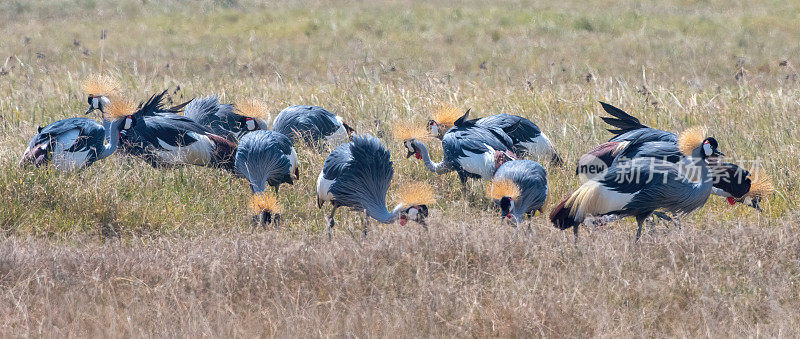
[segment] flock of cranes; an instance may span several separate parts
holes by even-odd
[[[279,187],[299,179],[299,161],[294,145],[299,142],[339,144],[326,158],[316,183],[316,198],[320,209],[328,202],[332,207],[327,219],[327,233],[330,238],[336,210],[341,207],[364,212],[363,235],[367,235],[370,218],[382,223],[415,221],[427,229],[428,206],[436,200],[431,188],[424,184],[405,184],[399,195],[399,204],[389,211],[385,200],[395,171],[389,152],[379,138],[366,134],[358,134],[339,116],[317,106],[291,106],[280,112],[269,127],[267,108],[257,101],[223,105],[216,96],[200,98],[172,107],[165,106],[166,90],[139,104],[124,97],[117,82],[106,76],[95,76],[84,82],[83,88],[89,98],[87,114],[98,111],[102,124],[90,118],[75,117],[57,121],[39,129],[22,156],[21,164],[50,165],[64,171],[79,169],[117,153],[139,157],[155,167],[189,164],[214,167],[229,171],[248,180],[253,195],[250,203],[255,221],[264,227],[271,223],[278,224],[282,208],[278,198]],[[572,228],[577,240],[579,226],[589,217],[635,217],[638,223],[636,238],[640,237],[643,223],[652,214],[669,219],[668,214],[683,215],[702,207],[712,193],[724,197],[732,204],[742,203],[760,210],[759,202],[774,189],[765,177],[723,161],[718,142],[702,127],[689,128],[679,135],[645,126],[636,118],[609,104],[601,103],[603,108],[612,117],[603,117],[614,137],[579,158],[576,174],[587,174],[581,169],[592,168],[595,174],[551,210],[549,220],[560,229]],[[548,194],[547,172],[538,161],[547,161],[556,166],[563,166],[564,162],[547,136],[532,121],[516,115],[499,114],[475,120],[455,108],[444,108],[433,115],[427,126],[396,124],[394,134],[407,150],[407,157],[415,156],[434,174],[457,173],[466,192],[468,178],[488,181],[486,193],[499,207],[501,218],[515,224],[543,210]],[[438,162],[432,161],[425,142],[440,142],[444,158]]]

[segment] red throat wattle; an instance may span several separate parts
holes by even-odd
[[[421,154],[418,152],[416,153],[415,154],[416,159],[417,159],[421,160],[422,158]]]
[[[727,197],[727,200],[730,205],[735,205],[736,201],[735,198],[731,197]]]

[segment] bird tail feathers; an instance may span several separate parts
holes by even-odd
[[[562,230],[578,225],[583,222],[586,216],[592,214],[596,211],[601,198],[601,190],[598,182],[590,181],[580,187],[569,196],[557,205],[551,213],[550,218],[551,222],[557,227]]]
[[[212,158],[214,165],[232,172],[235,172],[235,160],[237,148],[236,144],[220,136],[213,134],[207,134],[206,136],[214,142],[215,146],[214,152]]]
[[[640,122],[638,118],[632,116],[620,109],[604,102],[600,102],[604,110],[614,117],[601,117],[602,120],[613,127],[618,129],[608,129],[608,131],[616,135],[620,135],[629,131],[648,127]]]

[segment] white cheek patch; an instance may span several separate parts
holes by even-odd
[[[418,216],[418,209],[416,208],[410,208],[407,213],[410,220],[417,220]]]
[[[434,124],[432,125],[431,126],[431,134],[434,135],[438,135],[439,133],[438,125]]]
[[[250,119],[246,121],[246,125],[248,130],[253,131],[251,130],[255,130],[255,121],[251,119]]]
[[[713,153],[711,146],[709,142],[705,142],[703,145],[703,149],[706,156],[711,156]]]
[[[415,152],[415,150],[412,144],[411,145],[411,141],[406,141],[405,140],[404,145],[410,153],[411,152]]]
[[[511,200],[510,203],[509,208],[509,212],[515,211],[514,210],[515,204],[513,200]]]
[[[132,119],[129,117],[125,119],[125,123],[124,124],[123,129],[126,130],[130,128],[132,124]]]
[[[99,98],[97,97],[93,97],[92,100],[92,107],[96,109],[99,109]]]

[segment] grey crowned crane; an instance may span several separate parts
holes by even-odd
[[[769,197],[774,191],[774,187],[768,176],[760,171],[751,172],[746,170],[735,164],[729,163],[722,163],[711,167],[714,184],[712,194],[725,197],[730,205],[734,205],[738,203],[751,207],[761,212],[760,202],[765,198]]]
[[[113,78],[109,76],[99,75],[93,75],[84,80],[81,85],[82,89],[88,96],[87,100],[90,108],[86,111],[86,115],[96,110],[101,111],[101,115],[111,103],[109,96],[118,96],[121,88],[118,82]]]
[[[187,117],[171,113],[162,103],[166,91],[159,94],[155,94],[134,113],[126,118],[131,121],[129,130],[121,136],[122,146],[128,149],[129,153],[139,156],[155,167],[187,164],[216,167],[233,171],[236,145],[223,137],[213,134],[210,130]]]
[[[236,172],[245,177],[250,183],[252,191],[257,194],[264,191],[268,185],[272,187],[277,195],[280,184],[286,183],[291,185],[299,177],[297,154],[289,138],[282,134],[271,131],[256,131],[247,134],[241,139],[237,147],[235,162]]]
[[[502,129],[511,139],[517,150],[518,157],[531,155],[539,159],[546,160],[560,166],[563,162],[549,138],[542,132],[536,124],[529,120],[519,116],[507,114],[497,114],[476,120],[475,125],[488,128],[494,127]]]
[[[30,141],[20,163],[21,165],[32,164],[39,166],[51,163],[59,170],[68,171],[87,167],[97,161],[108,157],[114,153],[118,147],[120,139],[120,132],[130,127],[129,121],[120,120],[116,121],[107,120],[101,125],[93,120],[86,118],[67,118],[39,128],[37,135]],[[107,111],[114,116],[123,116],[131,113],[137,108],[134,104],[121,100],[114,104],[108,104]],[[104,144],[105,139],[108,143]]]
[[[687,214],[703,206],[712,192],[712,179],[707,163],[708,159],[722,155],[714,138],[705,137],[705,128],[691,128],[680,135],[679,142],[680,149],[687,158],[679,164],[655,158],[643,157],[617,161],[600,175],[586,182],[559,204],[550,214],[550,219],[556,227],[563,230],[572,227],[577,240],[579,226],[587,216],[617,215],[621,217],[634,216],[638,223],[636,239],[640,239],[643,221],[655,211],[662,209],[674,213]]]
[[[295,105],[286,108],[279,113],[273,122],[273,130],[286,135],[293,139],[293,141],[304,140],[309,143],[313,143],[322,140],[333,142],[344,141],[356,131],[345,123],[342,117],[316,106]]]
[[[330,240],[336,210],[341,207],[347,207],[356,211],[365,211],[366,216],[385,224],[399,220],[403,226],[409,220],[425,225],[425,219],[428,215],[427,204],[432,203],[433,193],[427,186],[415,185],[407,185],[413,188],[414,192],[401,195],[399,204],[390,212],[386,206],[386,197],[394,172],[389,152],[382,144],[380,140],[370,135],[352,136],[352,141],[337,146],[326,159],[317,180],[317,201],[320,208],[327,202],[331,203],[332,209],[327,219],[327,231]],[[363,236],[366,237],[368,220],[363,224]]]
[[[476,125],[466,120],[468,112],[467,111],[443,137],[442,142],[444,156],[441,162],[435,163],[430,159],[428,149],[422,141],[427,135],[416,128],[401,124],[395,126],[395,138],[402,140],[408,152],[407,157],[415,155],[417,159],[423,160],[427,168],[433,173],[442,174],[456,170],[465,190],[467,178],[491,180],[499,167],[507,161],[516,160],[513,143],[505,133],[498,128],[487,128]]]
[[[255,223],[260,223],[263,229],[266,229],[266,224],[273,224],[276,229],[279,225],[280,221],[280,216],[283,210],[282,206],[278,201],[277,197],[266,191],[263,191],[258,193],[254,193],[249,204],[249,208],[254,215],[253,219]]]
[[[269,130],[267,111],[265,105],[255,100],[239,103],[235,106],[230,104],[221,104],[215,94],[210,96],[192,100],[184,109],[184,115],[204,126],[208,127],[213,133],[224,137],[233,142],[237,142],[244,135],[249,132],[257,130]]]
[[[510,219],[515,223],[521,223],[525,215],[532,217],[537,210],[541,213],[547,197],[548,189],[545,169],[537,162],[530,160],[515,160],[503,164],[497,171],[487,190],[487,195],[501,208],[501,218]]]
[[[670,132],[650,128],[641,124],[638,119],[611,105],[601,102],[605,111],[614,116],[614,118],[605,117],[601,119],[619,129],[610,131],[618,134],[609,141],[598,146],[580,158],[576,170],[576,174],[593,175],[599,174],[622,156],[629,158],[642,157],[658,158],[675,164],[683,159],[683,155],[678,145],[678,136]],[[726,197],[732,205],[745,200],[738,200],[748,193],[750,186],[750,180],[746,179],[748,172],[734,164],[727,163],[723,164],[710,164],[714,187],[712,194]],[[747,205],[757,209],[756,204],[752,204],[752,199]],[[633,145],[628,145],[633,141],[637,142]],[[619,154],[624,150],[625,155]]]
[[[564,163],[556,151],[551,141],[541,130],[537,125],[528,119],[520,116],[503,113],[489,116],[484,118],[469,120],[476,125],[487,128],[498,128],[504,131],[512,141],[518,157],[523,157],[529,155],[550,161],[558,166]],[[456,121],[463,116],[456,107],[445,106],[434,113],[432,119],[428,121],[429,134],[442,140],[448,130],[456,125]]]

